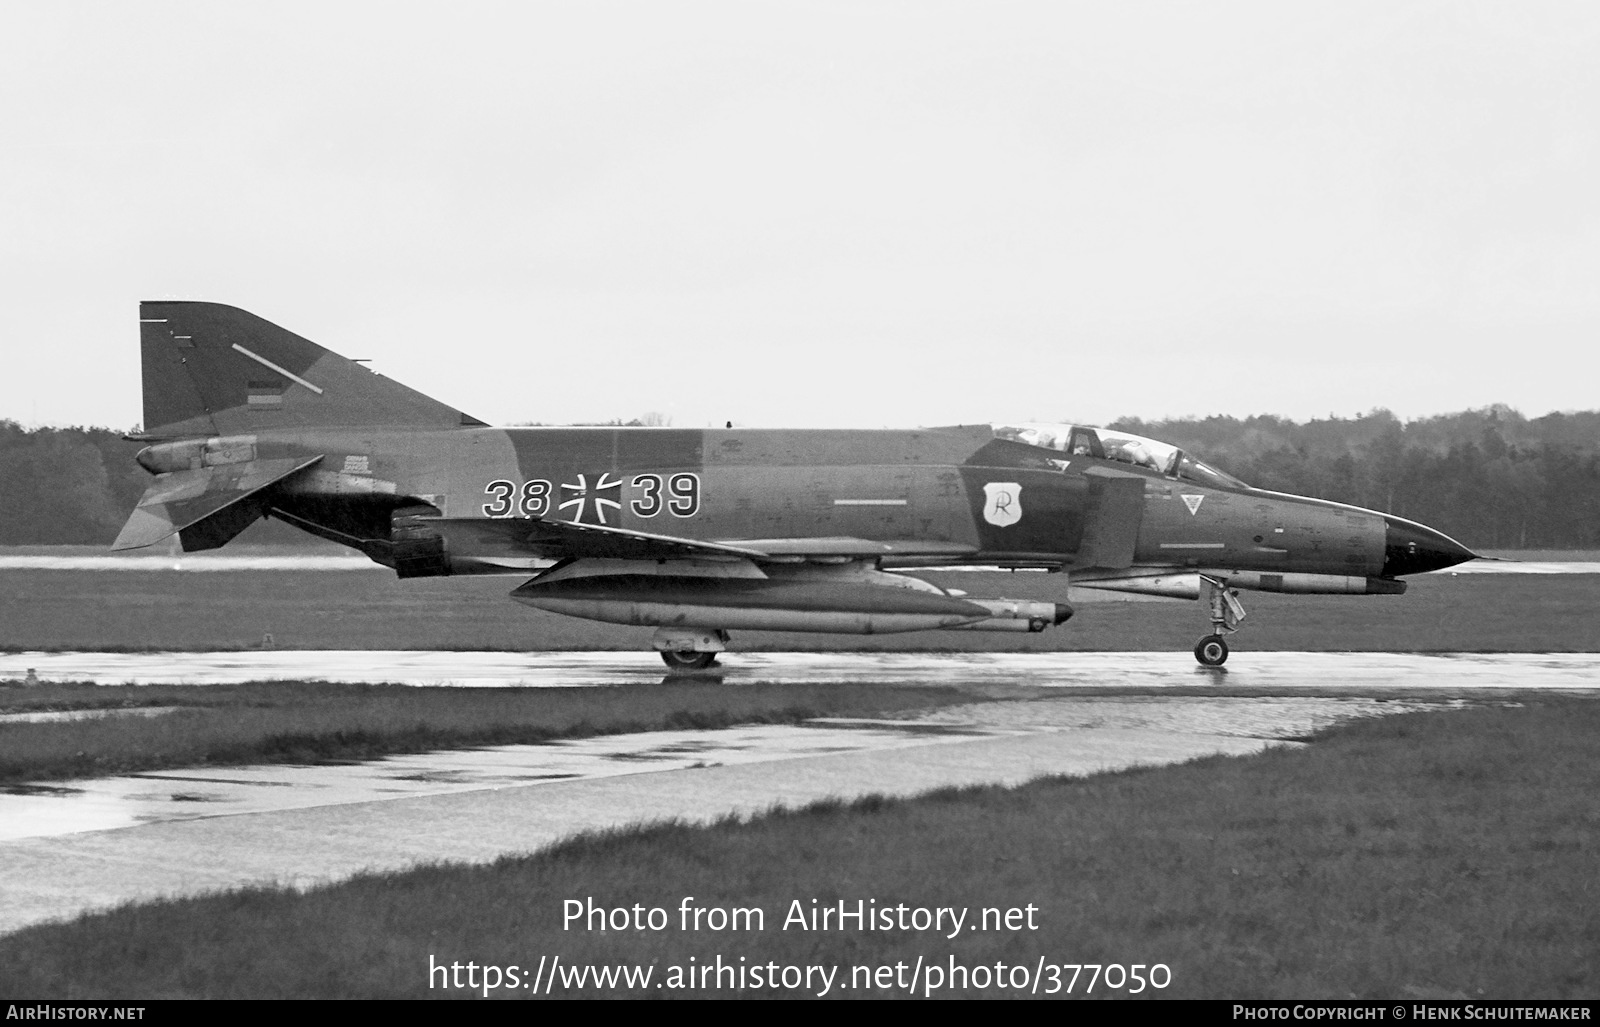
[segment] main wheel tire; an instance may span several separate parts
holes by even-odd
[[[1211,667],[1221,667],[1226,661],[1229,654],[1229,646],[1221,635],[1212,634],[1201,638],[1194,649],[1194,655],[1201,665]]]
[[[662,650],[660,654],[667,666],[673,671],[688,671],[704,669],[713,665],[717,654],[713,652],[703,652]]]

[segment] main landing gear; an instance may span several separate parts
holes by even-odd
[[[686,672],[704,669],[716,664],[716,653],[672,650],[663,650],[659,653],[671,672]]]
[[[658,650],[670,673],[691,673],[715,666],[717,654],[725,650],[729,637],[726,631],[719,629],[680,629],[658,628],[652,638],[652,644]]]
[[[1205,575],[1201,575],[1202,588],[1206,591],[1213,633],[1202,637],[1194,648],[1195,657],[1201,665],[1209,667],[1220,667],[1226,662],[1230,649],[1223,635],[1233,633],[1246,614],[1234,590],[1228,588],[1224,581]]]

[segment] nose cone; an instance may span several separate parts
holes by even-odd
[[[1388,578],[1442,569],[1477,558],[1476,554],[1442,533],[1417,523],[1386,515],[1385,554],[1382,576]]]

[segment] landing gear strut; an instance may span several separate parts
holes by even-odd
[[[726,631],[719,629],[681,629],[658,628],[652,639],[652,644],[659,652],[670,671],[676,673],[686,673],[705,669],[715,665],[717,654],[725,650],[729,637]]]
[[[1223,636],[1235,632],[1239,623],[1246,615],[1235,591],[1228,588],[1225,581],[1205,575],[1201,575],[1202,588],[1206,591],[1213,633],[1201,638],[1194,648],[1195,657],[1201,665],[1209,667],[1221,667],[1229,656],[1229,647]]]

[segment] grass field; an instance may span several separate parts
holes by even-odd
[[[478,992],[429,989],[429,960],[532,969],[543,956],[569,964],[640,964],[665,981],[673,969],[712,961],[836,966],[847,984],[853,968],[916,963],[1026,966],[1031,976],[1038,963],[1166,964],[1172,984],[1146,997],[1593,998],[1600,993],[1599,764],[1593,757],[1600,703],[1564,700],[1518,707],[1390,717],[1335,727],[1309,747],[1090,778],[781,812],[706,830],[667,827],[575,840],[546,852],[485,867],[442,867],[358,880],[304,895],[259,891],[129,908],[0,938],[0,994],[46,997],[464,996]],[[1036,906],[1036,928],[962,933],[783,930],[784,915],[795,899],[971,909]],[[563,900],[591,897],[602,907],[662,907],[673,916],[668,930],[563,931]],[[763,909],[763,931],[684,932],[675,917],[684,895],[699,905]],[[834,996],[905,993],[834,989]]]
[[[530,609],[506,598],[519,577],[398,580],[390,572],[242,571],[196,573],[0,570],[0,650],[225,650],[258,647],[269,633],[279,649],[648,650],[650,631],[567,618]],[[1298,596],[1243,592],[1249,616],[1233,642],[1236,650],[1498,651],[1600,651],[1600,575],[1440,575],[1416,577],[1404,596]],[[1196,601],[1081,602],[1068,624],[1034,635],[969,632],[931,632],[878,636],[735,631],[733,648],[751,651],[861,650],[940,651],[1188,650],[1209,629],[1203,609]],[[944,572],[926,577],[977,596],[1060,601],[1066,592],[1060,575]]]
[[[972,696],[950,688],[912,688],[871,685],[754,685],[731,689],[717,684],[687,680],[651,688],[489,689],[276,682],[231,686],[104,686],[48,684],[36,687],[0,687],[0,712],[178,707],[177,711],[154,717],[113,717],[46,723],[0,723],[0,784],[80,778],[180,767],[370,759],[391,754],[473,746],[537,743],[554,739],[637,731],[721,727],[744,723],[793,723],[820,716],[870,716],[973,700]]]

